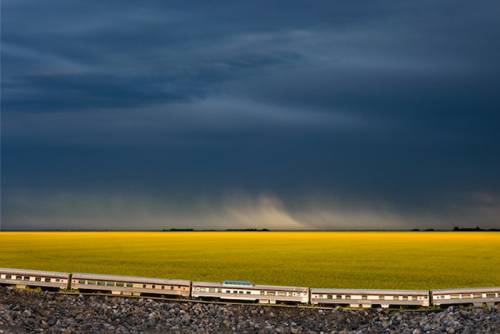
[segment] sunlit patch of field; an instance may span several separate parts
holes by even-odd
[[[221,281],[225,279],[248,279],[257,283],[319,287],[384,288],[428,289],[433,288],[477,286],[500,286],[500,233],[490,232],[274,232],[0,232],[0,267],[12,267],[62,271],[120,274],[213,281]]]

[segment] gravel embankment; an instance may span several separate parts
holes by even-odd
[[[0,334],[35,332],[58,333],[135,333],[139,332],[152,333],[226,333],[230,332],[243,333],[429,333],[500,333],[500,305],[492,309],[457,308],[435,311],[414,312],[391,310],[351,310],[343,309],[327,310],[271,307],[248,305],[225,305],[165,302],[142,299],[127,299],[123,298],[70,296],[12,290],[0,287]]]

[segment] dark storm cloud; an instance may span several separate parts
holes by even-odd
[[[42,5],[35,1],[4,1],[2,15],[2,155],[3,220],[8,227],[119,227],[152,228],[160,226],[241,226],[370,228],[468,225],[499,226],[500,204],[500,133],[500,43],[499,5],[493,0],[475,4],[464,1],[412,1],[356,3],[305,2],[146,2],[51,1]]]

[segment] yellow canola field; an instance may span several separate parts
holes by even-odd
[[[454,287],[500,286],[500,233],[494,232],[0,232],[0,267],[11,267],[74,272],[104,273],[210,281],[221,281],[225,279],[247,279],[261,284],[294,285],[312,287],[387,288],[410,289],[426,289]]]

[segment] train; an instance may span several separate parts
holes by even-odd
[[[39,288],[49,290],[60,290],[98,293],[127,296],[142,296],[172,298],[229,301],[265,304],[286,304],[332,306],[342,306],[360,308],[376,307],[380,308],[399,307],[420,308],[459,305],[491,306],[500,302],[500,287],[446,289],[434,290],[406,290],[323,288],[314,288],[290,286],[260,285],[244,280],[227,280],[219,283],[211,282],[202,282],[178,279],[168,279],[128,276],[32,270],[8,268],[0,268],[0,285],[22,288]]]

